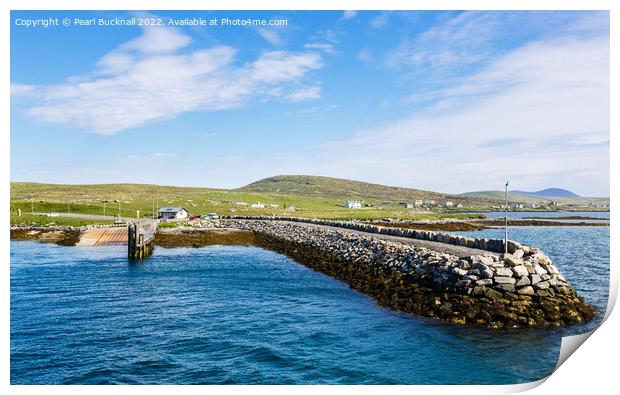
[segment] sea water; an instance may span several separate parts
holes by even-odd
[[[556,365],[562,335],[578,334],[597,327],[606,308],[609,279],[609,228],[596,227],[511,228],[509,237],[543,249],[588,302],[596,306],[601,315],[591,323],[554,330],[494,330],[478,327],[449,325],[436,320],[399,313],[377,306],[370,298],[329,277],[305,267],[278,253],[254,247],[222,246],[165,249],[158,247],[150,258],[140,263],[128,263],[124,247],[65,247],[28,241],[11,242],[11,326],[11,384],[350,384],[507,384],[534,381],[549,375]],[[474,234],[500,238],[502,231],[491,230]]]

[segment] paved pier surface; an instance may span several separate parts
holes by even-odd
[[[429,249],[437,252],[451,254],[461,257],[477,255],[498,256],[501,254],[485,250],[433,241],[409,238],[383,234],[368,232],[340,227],[303,222],[273,221],[282,223],[293,224],[297,226],[302,226],[310,228],[315,227],[330,229],[335,231],[360,235],[377,239],[395,242]],[[253,221],[244,219],[243,221]]]
[[[438,252],[451,254],[462,257],[476,255],[499,256],[499,253],[473,248],[432,241],[416,239],[411,238],[367,232],[345,228],[322,225],[303,223],[294,223],[297,225],[312,227],[322,227],[332,229],[337,231],[353,233],[355,234],[368,236],[373,238],[405,244],[430,249]],[[437,232],[440,233],[450,233],[448,232]]]

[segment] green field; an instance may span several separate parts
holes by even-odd
[[[55,217],[48,217],[41,215],[35,215],[22,213],[19,217],[16,212],[11,212],[10,219],[11,225],[32,226],[67,226],[80,227],[93,224],[112,224],[113,221],[107,221],[83,219],[79,218]]]
[[[485,209],[494,202],[488,200],[447,195],[424,191],[322,177],[296,176],[267,178],[239,189],[229,190],[203,188],[162,186],[142,184],[118,184],[64,185],[16,182],[11,182],[11,212],[21,209],[22,213],[41,212],[96,214],[105,215],[119,215],[123,217],[153,216],[153,206],[184,206],[192,216],[214,212],[220,215],[269,215],[339,219],[374,219],[387,218],[428,219],[446,217],[463,217],[460,211]],[[408,209],[399,203],[411,203],[416,199],[434,199],[439,206],[448,201],[464,204],[462,210],[448,210],[441,206],[416,210]],[[367,206],[360,209],[350,209],[343,207],[346,200],[362,200]],[[265,208],[250,208],[251,203],[263,203]],[[243,201],[247,205],[236,205],[234,201]]]

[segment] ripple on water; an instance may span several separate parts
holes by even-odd
[[[404,384],[463,384],[470,383],[503,384],[538,380],[551,372],[557,360],[561,335],[582,332],[588,325],[558,330],[495,331],[484,328],[450,326],[428,318],[414,317],[378,307],[373,301],[338,281],[311,270],[279,254],[253,247],[216,246],[197,249],[157,249],[149,261],[128,265],[123,248],[71,248],[31,242],[11,242],[11,383],[111,384],[116,383],[139,384],[169,383],[188,384],[277,383]],[[567,241],[551,232],[523,231],[517,239],[544,248],[587,300],[600,307],[606,303],[609,254],[608,236],[601,227],[586,236],[587,228],[563,234]]]

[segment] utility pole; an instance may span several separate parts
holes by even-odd
[[[31,213],[34,214],[34,196],[32,192],[31,195]]]
[[[107,199],[104,199],[102,200],[103,204],[103,214],[105,218],[106,215],[106,205],[108,201]]]
[[[122,201],[118,200],[118,217],[120,220],[121,212],[121,202]]]
[[[507,189],[509,184],[507,180],[505,187],[505,236],[504,244],[505,248],[505,254],[508,254],[508,224],[507,213],[508,209],[507,198]]]

